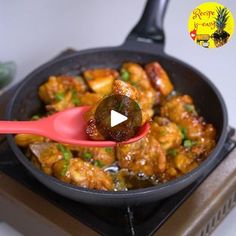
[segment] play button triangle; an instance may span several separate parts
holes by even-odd
[[[111,110],[111,127],[113,127],[127,120],[128,118],[120,113],[117,112],[113,110]]]

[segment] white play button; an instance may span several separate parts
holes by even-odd
[[[120,113],[117,112],[113,110],[111,110],[111,127],[113,127],[127,120],[128,118]]]
[[[127,140],[135,136],[139,131],[142,124],[142,114],[141,110],[139,106],[135,101],[130,98],[126,96],[118,95],[112,95],[103,99],[99,104],[95,112],[95,118],[97,131],[103,136],[105,140],[108,140],[118,142],[122,142]],[[95,126],[91,126],[92,132]],[[89,129],[87,129],[88,133],[91,132]],[[91,125],[95,125],[92,122]]]

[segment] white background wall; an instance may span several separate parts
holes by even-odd
[[[18,67],[16,78],[16,82],[20,80],[35,68],[53,57],[61,50],[70,47],[78,49],[83,49],[104,46],[111,46],[121,44],[128,33],[139,18],[145,4],[145,0],[83,0],[42,0],[38,1],[22,0],[0,0],[0,61],[15,60]],[[194,44],[188,35],[187,24],[191,10],[199,4],[203,2],[202,0],[170,0],[165,22],[166,40],[166,52],[185,61],[197,68],[208,76],[216,85],[222,93],[227,105],[229,113],[230,124],[236,127],[236,93],[235,89],[236,85],[236,31],[228,44],[221,48],[215,49],[204,49]],[[214,235],[235,235],[236,229],[234,222],[236,215],[235,210],[219,228]],[[221,3],[228,7],[232,12],[236,19],[236,1],[222,0],[217,2]]]

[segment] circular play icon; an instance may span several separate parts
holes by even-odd
[[[98,130],[105,139],[114,141],[119,142],[125,141],[131,138],[137,134],[142,124],[142,115],[141,110],[137,102],[126,96],[118,95],[113,95],[108,97],[101,101],[97,108],[95,113],[95,117],[96,123]]]

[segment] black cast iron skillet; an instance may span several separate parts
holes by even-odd
[[[117,192],[111,191],[99,191],[87,189],[64,183],[57,179],[45,174],[34,166],[26,157],[20,148],[15,144],[13,136],[9,135],[8,138],[10,145],[20,162],[30,171],[32,175],[49,188],[58,193],[74,200],[92,204],[111,205],[116,206],[130,204],[140,204],[159,200],[167,197],[183,189],[194,181],[213,165],[226,139],[227,123],[227,111],[222,97],[216,88],[205,76],[195,69],[188,65],[164,53],[164,33],[162,29],[164,16],[167,4],[167,0],[148,0],[142,18],[127,38],[124,44],[118,47],[104,48],[81,51],[60,59],[45,64],[26,77],[9,104],[7,111],[7,119],[12,120],[26,120],[39,111],[42,107],[38,94],[38,87],[47,80],[50,75],[55,75],[74,72],[79,73],[85,69],[99,67],[110,67],[117,68],[127,61],[133,61],[143,64],[154,61],[159,61],[164,68],[168,73],[177,91],[191,95],[200,111],[207,121],[213,123],[217,130],[217,145],[209,156],[198,168],[183,176],[167,183],[143,189]]]

